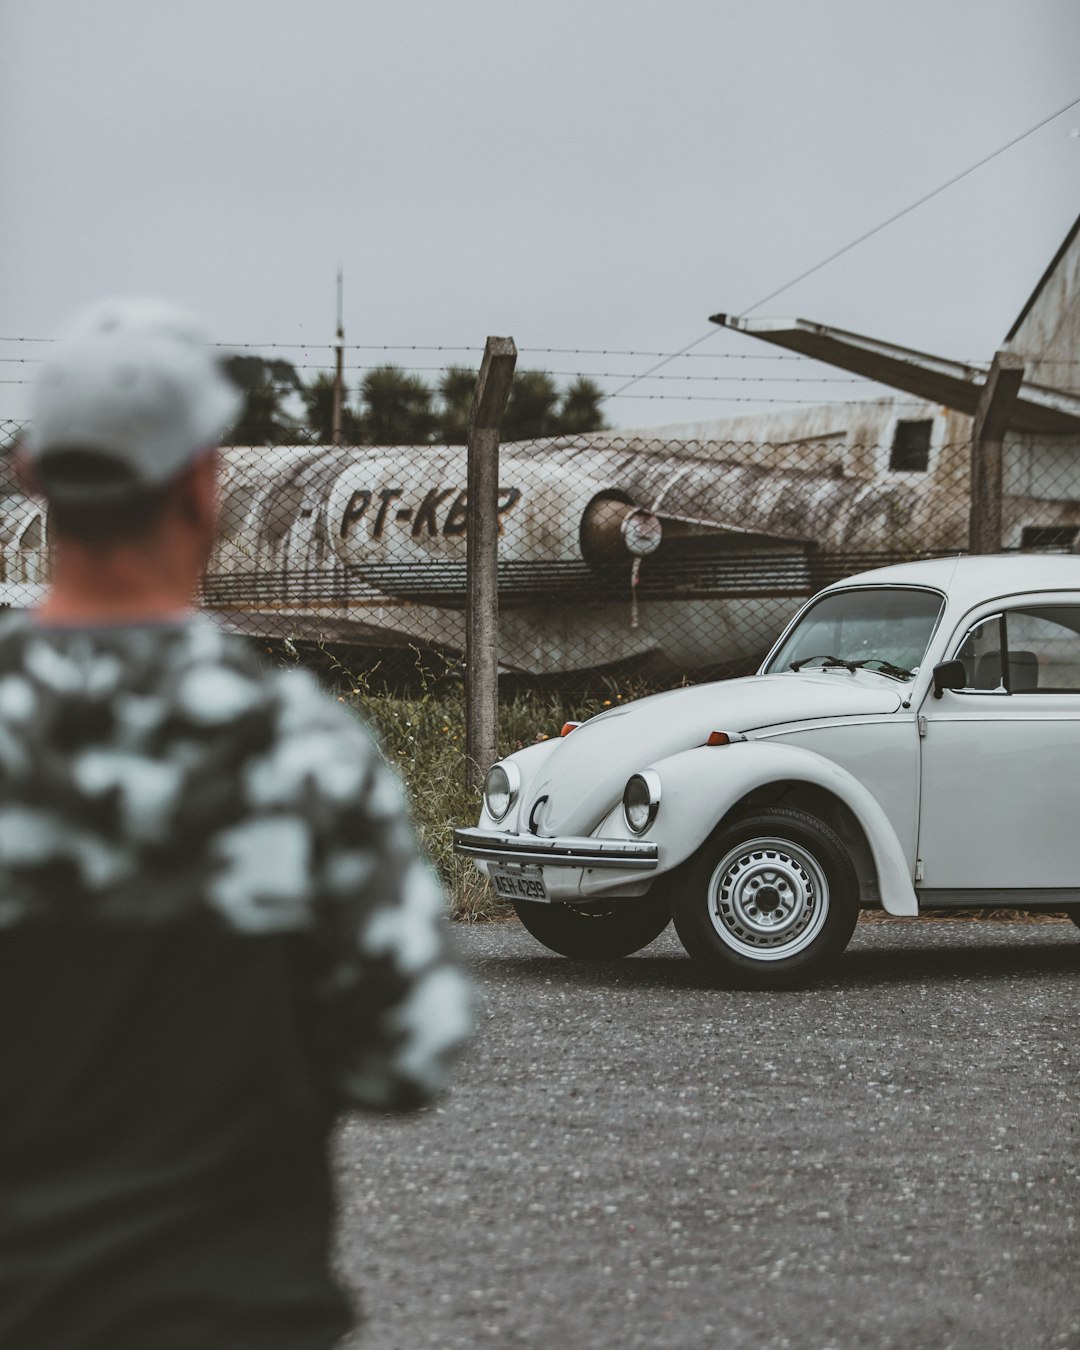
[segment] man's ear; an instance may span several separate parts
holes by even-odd
[[[211,534],[216,530],[219,508],[219,457],[216,448],[202,453],[183,471],[180,503],[185,519],[191,524]]]

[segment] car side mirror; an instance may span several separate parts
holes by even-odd
[[[935,665],[933,671],[934,698],[941,698],[944,691],[948,689],[953,690],[965,688],[968,683],[966,669],[963,660],[956,659]]]

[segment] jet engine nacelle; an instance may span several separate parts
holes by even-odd
[[[662,526],[658,516],[635,503],[623,493],[604,492],[590,500],[581,519],[580,542],[582,556],[589,562],[611,562],[627,556],[644,557],[656,551],[662,540]]]

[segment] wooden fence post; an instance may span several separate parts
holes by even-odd
[[[969,551],[974,555],[1000,552],[1002,531],[1002,444],[1024,376],[1024,359],[1013,353],[998,351],[995,355],[981,392],[973,420],[971,450],[971,489],[969,535]]]
[[[471,407],[468,434],[467,503],[466,658],[466,784],[471,790],[479,787],[497,752],[498,691],[497,687],[498,649],[497,578],[499,448],[501,423],[508,401],[518,352],[512,338],[488,337]]]

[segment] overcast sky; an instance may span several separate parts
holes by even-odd
[[[105,294],[154,291],[187,302],[229,343],[309,344],[281,351],[302,366],[330,360],[336,266],[344,265],[346,330],[349,343],[482,346],[486,334],[512,334],[522,351],[519,365],[593,373],[611,390],[656,358],[538,353],[539,347],[673,352],[708,330],[708,314],[739,311],[1080,94],[1080,5],[1074,0],[534,0],[93,0],[0,0],[0,338],[51,337],[74,307]],[[1080,105],[934,200],[757,312],[811,318],[954,357],[989,360],[1080,207]],[[809,363],[757,359],[771,350],[742,335],[719,331],[664,374],[606,405],[614,425],[643,426],[747,411],[746,399],[855,397],[869,385],[796,383],[822,370]],[[0,341],[0,381],[32,380],[40,345]],[[469,354],[350,351],[350,364],[390,359],[421,369]],[[25,415],[28,385],[0,383],[0,417]]]

